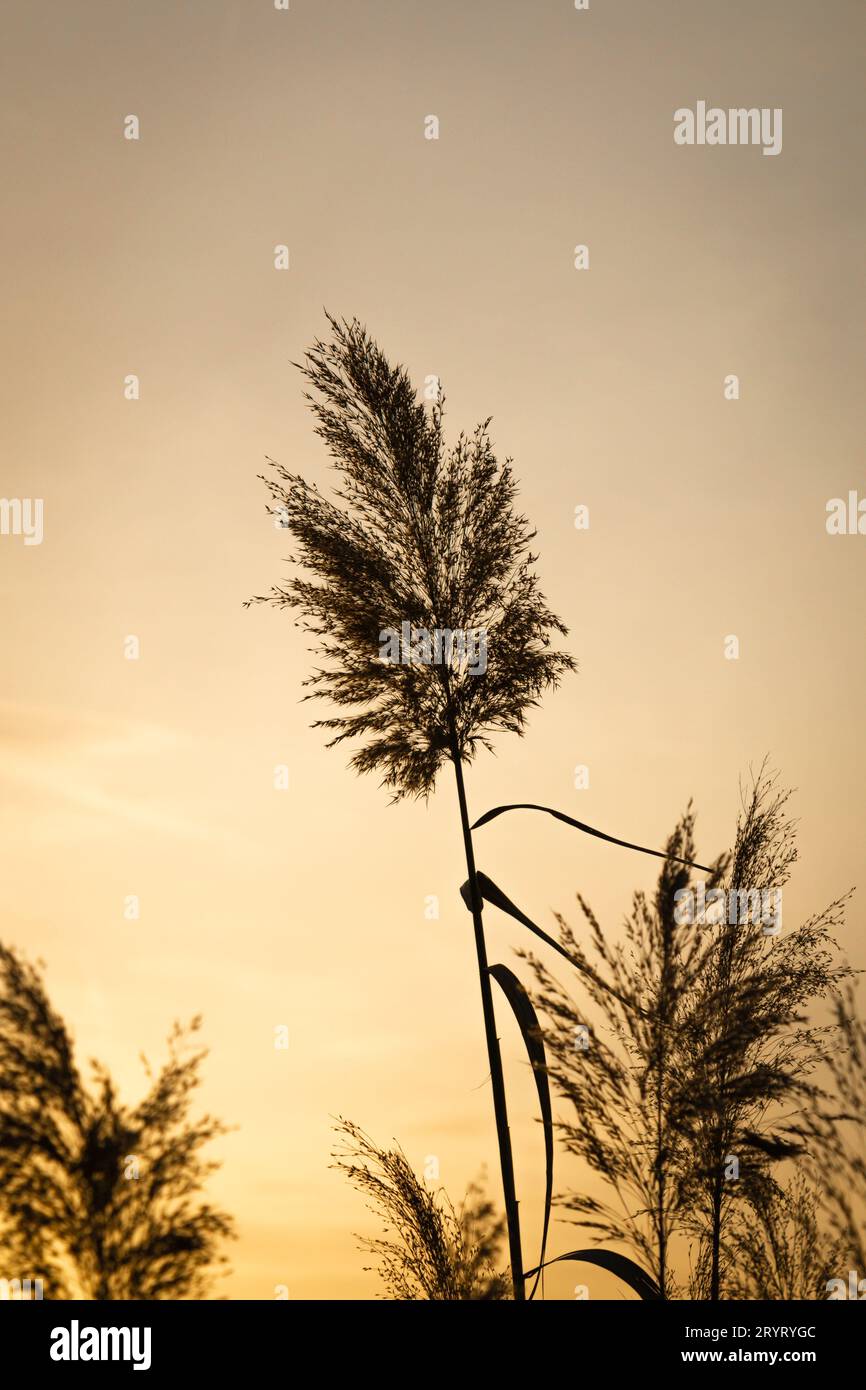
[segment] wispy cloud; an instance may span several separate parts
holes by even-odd
[[[175,759],[185,750],[192,750],[198,741],[189,733],[159,725],[51,707],[33,707],[0,702],[0,780],[17,800],[34,798],[46,813],[56,812],[59,807],[71,808],[106,822],[121,822],[175,836],[200,839],[226,834],[212,825],[207,818],[181,814],[165,797],[149,794],[134,796],[118,792],[116,784],[123,776],[137,784],[143,774],[152,776],[154,759]]]

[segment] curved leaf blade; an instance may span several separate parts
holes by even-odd
[[[554,1150],[552,1108],[544,1045],[539,1020],[526,990],[514,973],[504,965],[498,964],[489,968],[489,973],[501,987],[515,1015],[534,1074],[541,1112],[544,1137],[546,1176],[544,1214],[539,1267],[534,1271],[536,1278],[528,1299],[534,1298],[544,1266],[552,1203]]]
[[[476,830],[506,812],[524,809],[539,810],[587,834],[613,844],[652,856],[661,858],[709,873],[714,872],[710,867],[632,843],[607,834],[552,808],[530,803],[520,803],[497,807],[486,813],[475,822],[471,828]]]
[[[624,1008],[631,1012],[643,1012],[633,1002],[628,1000],[599,976],[589,965],[576,959],[558,942],[534,923],[481,871],[477,871],[476,878],[479,892],[483,901],[495,906],[521,924],[560,954],[577,970],[592,980],[595,985],[617,999]],[[470,885],[468,881],[460,888],[461,895],[468,909],[472,910]]]
[[[620,1279],[630,1287],[645,1301],[662,1301],[662,1296],[659,1287],[655,1280],[630,1258],[617,1252],[594,1248],[568,1252],[547,1262],[547,1266],[564,1261],[586,1262],[603,1268]],[[527,1278],[541,1271],[531,1270],[526,1273]]]

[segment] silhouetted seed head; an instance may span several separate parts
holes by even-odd
[[[332,734],[329,746],[348,740],[360,744],[350,763],[359,772],[377,771],[396,798],[429,796],[442,761],[455,754],[466,761],[498,731],[522,733],[528,709],[575,664],[571,656],[552,650],[551,635],[567,633],[540,594],[530,546],[534,533],[514,507],[516,488],[509,462],[496,461],[486,422],[446,446],[441,399],[425,409],[402,366],[393,368],[359,322],[330,319],[332,340],[316,342],[299,367],[313,391],[306,394],[340,477],[333,501],[273,461],[266,481],[273,503],[269,510],[292,535],[300,572],[254,600],[294,608],[321,662],[306,683],[312,697],[330,700],[340,713],[315,723]],[[420,633],[485,633],[486,667],[473,671],[453,653],[443,660],[385,660],[382,633],[400,631],[404,622]]]

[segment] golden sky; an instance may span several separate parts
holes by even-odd
[[[614,834],[659,847],[693,795],[703,862],[731,842],[740,778],[767,753],[796,791],[802,857],[784,903],[791,923],[860,879],[865,791],[864,536],[828,536],[826,502],[866,486],[862,464],[862,5],[849,3],[593,0],[585,13],[565,1],[293,0],[287,13],[262,0],[81,0],[68,6],[17,6],[6,16],[2,63],[4,182],[3,497],[45,499],[43,544],[0,535],[3,939],[47,960],[50,995],[72,1025],[82,1059],[99,1054],[133,1098],[143,1088],[139,1051],[156,1061],[173,1018],[205,1013],[207,1106],[235,1125],[214,1190],[240,1222],[228,1295],[359,1298],[376,1291],[352,1232],[373,1229],[360,1200],[329,1166],[330,1116],[347,1114],[383,1142],[395,1135],[419,1169],[432,1154],[453,1197],[496,1151],[470,919],[456,893],[464,876],[453,782],[447,774],[429,805],[397,806],[324,747],[299,699],[310,657],[287,615],[241,604],[279,578],[288,541],[265,514],[265,454],[325,485],[329,471],[291,364],[325,327],[323,310],[359,318],[415,379],[442,377],[452,432],[490,414],[496,447],[514,458],[524,509],[537,527],[543,590],[567,623],[580,670],[533,716],[526,740],[504,739],[467,776],[473,812],[510,800],[548,803]],[[499,821],[477,834],[478,864],[543,926],[584,892],[607,925],[621,920],[633,888],[653,883],[653,862],[528,815]],[[697,102],[784,110],[784,149],[677,147],[672,113]],[[504,1011],[502,1029],[528,1256],[536,1250],[543,1172],[531,1077]],[[489,955],[510,963],[519,934],[490,914]],[[846,945],[865,966],[862,905],[854,899]],[[566,1267],[548,1279],[548,1296],[567,1297],[579,1276]],[[556,1185],[581,1184],[586,1174],[560,1158]],[[554,1225],[551,1254],[576,1243],[568,1228]],[[289,790],[274,790],[274,765],[289,766]],[[574,530],[575,505],[589,506],[590,529]],[[290,270],[273,269],[277,244],[289,246]],[[727,374],[740,376],[740,400],[724,399]],[[129,894],[140,895],[140,920],[123,919]],[[574,790],[575,765],[589,767],[590,788]],[[127,115],[139,116],[140,140],[123,138]],[[127,375],[140,377],[140,400],[124,399]],[[590,269],[573,268],[578,243],[589,246]],[[428,894],[440,896],[439,921],[423,916]],[[289,1027],[289,1050],[272,1045],[278,1024]],[[428,115],[440,119],[439,140],[423,138]],[[127,636],[139,637],[140,659],[124,658]]]

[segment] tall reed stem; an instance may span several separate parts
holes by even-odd
[[[469,883],[488,1057],[490,1068],[508,1234],[509,1250],[514,1297],[516,1301],[525,1301],[525,1284],[521,1248],[518,1211],[502,1061],[497,1033],[482,917],[482,901],[478,886],[462,766],[456,734],[452,726],[451,735],[451,753],[455,771]]]

